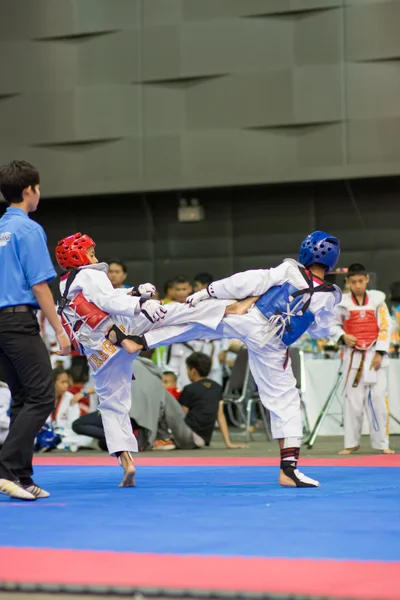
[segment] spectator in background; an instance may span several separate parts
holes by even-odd
[[[197,292],[208,287],[214,280],[213,276],[209,273],[205,272],[204,272],[197,274],[194,279],[194,283],[193,290],[195,292]]]
[[[181,411],[177,402],[166,402],[163,418],[167,427],[172,431],[173,440],[178,448],[188,449],[201,447],[210,444],[214,429],[216,420],[218,420],[220,430],[227,448],[244,448],[248,446],[241,444],[233,444],[230,439],[227,425],[223,409],[222,392],[222,387],[214,381],[208,378],[211,367],[211,358],[205,354],[200,352],[195,352],[188,357],[186,362],[189,378],[192,383],[184,388],[179,398]]]
[[[187,297],[191,292],[192,287],[186,276],[177,276],[175,279],[167,281],[164,285],[164,290],[165,296],[161,303],[166,304],[173,302],[184,303]],[[176,349],[172,350],[172,352],[167,350],[165,346],[159,346],[153,355],[152,361],[163,371],[165,370],[172,356],[177,352],[178,356],[181,356],[182,352],[179,344]]]
[[[58,345],[55,333],[48,320],[44,315],[42,311],[38,310],[36,315],[40,328],[40,333],[48,351],[50,356],[50,361],[53,369],[58,368],[69,369],[72,363],[72,355],[60,356],[58,352]]]
[[[168,280],[165,282],[163,287],[164,297],[161,301],[165,304],[175,301],[174,294],[174,280],[170,279],[172,280]]]
[[[177,386],[177,376],[174,372],[170,371],[165,371],[162,375],[162,382],[165,389],[172,395],[177,399],[179,398],[181,391]]]
[[[78,404],[80,411],[80,417],[93,411],[91,404],[91,397],[95,392],[93,387],[86,389],[84,389],[89,379],[89,369],[88,365],[82,362],[81,364],[75,364],[67,371],[69,379],[69,385],[68,390],[73,396],[72,401],[71,399],[72,404]]]
[[[61,437],[61,443],[56,447],[60,449],[76,452],[81,447],[91,447],[93,442],[93,438],[86,436],[78,435],[73,431],[72,426],[73,422],[80,417],[80,411],[78,403],[72,404],[73,394],[68,392],[69,382],[68,374],[64,369],[53,369],[53,374],[55,385],[55,400],[54,409],[50,418],[54,429]]]
[[[191,284],[187,277],[180,275],[174,279],[173,287],[172,291],[173,297],[175,302],[181,303],[185,302],[187,297],[192,293],[193,289]]]
[[[0,190],[8,206],[0,222],[0,363],[12,396],[10,430],[0,453],[0,492],[10,497],[26,500],[49,497],[49,493],[37,486],[32,479],[33,471],[32,462],[34,440],[52,409],[54,401],[54,384],[48,351],[40,335],[40,330],[35,311],[40,307],[54,330],[61,355],[68,355],[71,349],[70,342],[63,329],[55,308],[53,296],[48,284],[57,276],[48,252],[45,233],[41,226],[29,218],[29,214],[37,209],[40,198],[40,176],[34,166],[24,161],[13,161],[0,168]]]
[[[128,289],[130,286],[124,283],[127,277],[127,268],[125,264],[121,260],[117,259],[109,260],[108,276],[115,290],[116,289]]]
[[[0,447],[2,446],[8,434],[10,423],[9,411],[11,402],[11,394],[9,389],[6,383],[4,382],[1,370],[0,368]]]

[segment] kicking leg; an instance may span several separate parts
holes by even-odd
[[[145,338],[143,336],[131,335],[127,335],[121,330],[120,326],[115,324],[108,332],[105,336],[114,346],[120,346],[124,348],[127,353],[131,354],[135,354],[140,351],[148,349]]]
[[[250,308],[252,308],[257,301],[261,297],[257,296],[258,297],[250,297],[244,300],[235,302],[227,306],[225,311],[225,315],[242,315],[247,314]]]

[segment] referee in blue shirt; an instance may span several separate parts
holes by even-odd
[[[70,353],[70,343],[61,326],[48,282],[54,279],[56,275],[47,249],[45,233],[40,225],[29,218],[29,214],[37,209],[40,197],[40,180],[38,171],[29,163],[24,161],[14,161],[0,168],[0,191],[9,206],[0,221],[0,365],[12,396],[10,430],[0,453],[0,492],[14,498],[29,500],[48,497],[48,493],[33,482],[32,464],[34,440],[54,406],[55,396],[52,370],[48,352],[40,336],[39,326],[36,317],[36,310],[40,307],[56,334],[61,355]]]

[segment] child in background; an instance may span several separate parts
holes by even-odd
[[[347,455],[359,451],[364,412],[368,415],[371,443],[373,448],[387,454],[395,453],[389,447],[389,423],[388,378],[391,320],[384,293],[377,290],[367,290],[370,277],[363,264],[355,263],[348,267],[347,280],[350,291],[344,294],[342,300],[336,309],[336,321],[333,338],[336,342],[344,344],[344,368],[345,380],[344,393],[345,397],[344,412],[344,437],[345,447],[339,454]]]
[[[80,447],[92,447],[93,442],[93,438],[86,436],[76,434],[72,428],[72,424],[80,415],[79,403],[71,404],[74,395],[67,391],[69,386],[69,380],[67,372],[62,369],[58,368],[53,370],[55,385],[55,407],[53,412],[50,417],[53,423],[54,429],[61,437],[61,443],[58,444],[57,448],[66,450],[68,449],[75,453]]]
[[[173,396],[178,400],[181,393],[181,390],[177,386],[177,376],[174,372],[170,371],[164,371],[162,377],[162,381],[165,389]]]

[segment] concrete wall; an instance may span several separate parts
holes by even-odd
[[[0,163],[19,156],[35,162],[42,171],[44,192],[48,197],[134,191],[358,177],[398,174],[400,165],[400,0],[0,0]]]

